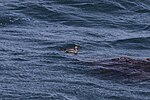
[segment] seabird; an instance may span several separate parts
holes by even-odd
[[[73,47],[75,48],[66,49],[65,51],[66,53],[70,53],[77,54],[78,52],[78,46]]]

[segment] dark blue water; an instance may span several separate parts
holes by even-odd
[[[17,99],[26,100],[30,99],[49,100],[150,100],[150,80],[129,83],[128,84],[119,79],[120,76],[114,74],[117,73],[110,74],[106,71],[105,76],[101,72],[97,73],[93,72],[96,68],[97,71],[99,66],[89,66],[86,64],[78,64],[79,61],[95,61],[112,57],[127,56],[134,58],[141,58],[150,57],[150,0],[1,0],[0,3],[0,97],[2,100],[8,99],[13,100]],[[77,55],[63,53],[62,49],[73,46],[77,43],[80,47],[79,52]],[[111,76],[115,76],[112,78],[106,78]],[[132,76],[133,80],[134,82],[134,76]],[[91,72],[95,74],[88,73]]]

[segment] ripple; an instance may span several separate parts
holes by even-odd
[[[117,47],[121,48],[132,49],[139,49],[141,50],[144,49],[142,50],[146,49],[150,49],[149,47],[150,47],[149,43],[150,41],[149,42],[150,38],[148,37],[144,37],[142,38],[133,38],[129,39],[119,40],[111,42],[112,45],[117,48]]]
[[[149,99],[149,83],[150,77],[149,62],[143,59],[149,56],[150,44],[149,25],[150,27],[149,6],[150,2],[147,0],[142,1],[134,0],[135,1],[127,0],[113,1],[107,0],[97,0],[93,1],[85,0],[57,0],[53,1],[47,0],[8,0],[10,1],[2,0],[0,3],[0,28],[1,26],[0,35],[0,90],[1,98],[12,99],[50,99],[77,100],[84,99],[82,100],[121,99]],[[67,48],[74,47],[76,44],[79,45],[79,52],[77,55],[67,54],[63,50]],[[126,55],[131,59],[116,59],[111,57],[121,56]]]
[[[25,22],[24,18],[12,15],[1,15],[0,18],[0,26],[14,25],[18,25],[25,24]]]

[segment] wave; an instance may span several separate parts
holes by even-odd
[[[113,47],[117,48],[128,49],[134,49],[143,50],[141,49],[145,50],[149,50],[150,48],[150,43],[149,45],[150,41],[150,37],[145,37],[141,38],[134,38],[119,40],[113,41],[110,43]]]
[[[17,16],[19,15],[15,15],[3,14],[5,15],[1,15],[0,18],[0,26],[14,25],[24,25],[26,23],[24,18],[22,17]]]
[[[26,19],[26,21],[30,21],[32,24],[34,20],[47,21],[49,22],[47,23],[58,23],[63,25],[79,27],[97,27],[116,28],[128,30],[138,30],[142,31],[145,30],[149,31],[149,25],[147,21],[149,18],[147,14],[148,14],[150,10],[148,1],[138,1],[140,2],[135,1],[123,0],[119,1],[113,0],[115,1],[110,1],[106,0],[98,1],[97,0],[93,2],[85,0],[83,1],[74,0],[72,1],[59,1],[61,0],[53,1],[47,1],[47,0],[43,2],[30,2],[28,1],[24,2],[20,2],[4,5],[9,7],[8,8],[4,10],[12,11],[17,14],[19,15],[20,14],[25,15]],[[10,19],[6,16],[5,16],[1,18],[1,23],[5,24],[9,23],[16,22],[16,24],[22,22],[21,18],[17,18],[13,17]],[[140,13],[144,13],[144,15],[139,15]],[[145,19],[141,19],[142,16]],[[28,20],[30,18],[33,20]],[[8,17],[12,17],[10,16],[8,16]],[[19,20],[19,21],[16,20],[20,19]]]

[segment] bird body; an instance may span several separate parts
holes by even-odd
[[[66,53],[70,53],[77,54],[78,52],[78,47],[76,45],[74,48],[66,49],[65,51]]]
[[[146,58],[147,61],[150,61],[150,58]]]

